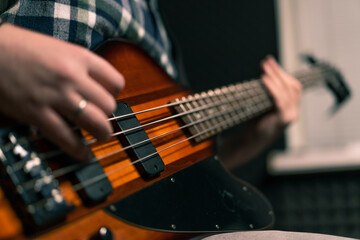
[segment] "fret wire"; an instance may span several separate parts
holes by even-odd
[[[226,103],[221,106],[219,106],[219,109],[224,110],[226,110],[227,106],[227,101],[224,97],[220,89],[218,88],[217,88],[214,90],[216,98],[221,100],[225,102]],[[221,116],[224,122],[226,122],[224,121],[228,122],[224,125],[230,127],[232,125],[231,122],[232,121],[225,121],[227,120],[225,119],[230,119],[230,117],[231,117],[229,113],[224,114],[226,115]]]
[[[232,95],[231,97],[230,87],[223,87],[222,86],[221,91],[224,97],[228,102],[227,107],[227,109],[230,109],[229,114],[229,116],[233,119],[235,118],[233,117],[237,115],[236,111],[234,111],[234,106],[235,102],[233,101],[231,101]],[[236,119],[231,123],[231,126],[233,126],[237,124]]]
[[[200,132],[196,134],[198,135],[194,135],[162,149],[137,160],[126,165],[118,168],[106,173],[104,173],[86,181],[85,183],[80,183],[73,186],[74,191],[78,191],[80,190],[84,187],[92,184],[97,182],[104,178],[129,166],[131,166],[139,162],[141,162],[154,155],[164,151],[177,145],[183,142],[187,141],[207,132],[212,130],[213,129],[208,129],[204,132]],[[100,161],[106,157],[102,156],[97,160]],[[117,154],[119,150],[116,151],[111,153],[111,155],[116,154]],[[39,201],[36,202],[31,204],[37,204],[41,202]],[[213,126],[212,128],[218,128],[217,126]],[[221,125],[221,124],[225,124],[223,121],[222,123],[218,123]],[[122,151],[121,148],[120,151]],[[235,116],[238,117],[240,116]],[[225,120],[228,121],[230,120]]]
[[[243,112],[245,112],[245,119],[248,118],[249,118],[249,114],[252,102],[252,97],[249,93],[249,90],[248,92],[250,85],[249,87],[248,81],[246,85],[245,83],[241,89],[241,92],[239,92],[240,96],[241,94],[243,99],[242,101],[244,102],[243,105]],[[240,88],[240,83],[239,86]]]
[[[239,91],[239,86],[243,86],[238,93],[238,90],[236,95],[245,95],[241,97],[243,98],[242,103],[239,103],[245,110],[249,115],[253,115],[256,114],[258,106],[257,107],[256,101],[252,99],[253,97],[249,93],[248,89],[261,89],[263,93],[262,95],[266,97],[267,99],[269,95],[264,89],[263,87],[259,88],[256,87],[255,81],[248,81],[250,82],[240,83],[236,85],[235,85]],[[201,98],[207,102],[213,104],[214,99],[218,99],[219,100],[219,94],[215,94],[215,92],[211,90],[209,90],[207,94],[207,96],[203,94],[202,93]],[[312,72],[316,72],[316,76],[317,75],[323,76],[327,71],[316,69],[318,68],[313,68],[307,71]],[[309,82],[315,78],[312,77],[305,77],[301,78],[302,82],[307,85],[308,84],[313,82]],[[220,121],[225,121],[224,117],[218,117],[211,123],[213,124]],[[220,107],[215,107],[215,108],[218,112]],[[267,100],[267,102],[272,102],[268,99]],[[265,101],[265,105],[269,105],[266,102],[266,101]],[[221,130],[222,129],[217,129],[217,132]],[[258,81],[260,86],[260,80],[256,80]],[[222,98],[220,102],[224,102]],[[191,102],[195,100],[190,100],[192,101],[188,101],[186,102]],[[297,74],[301,77],[303,75]],[[226,103],[224,104],[230,104],[228,103],[230,102]],[[236,100],[239,101],[239,99]],[[307,74],[302,74],[305,75]],[[245,116],[248,117],[250,116]]]
[[[236,122],[238,124],[245,121],[249,118],[248,114],[245,112],[240,112],[240,114],[237,114],[231,118],[234,119],[230,122]],[[258,109],[261,113],[265,112],[271,108],[268,101],[262,101],[266,103],[260,106],[262,107],[258,108]],[[222,127],[225,129],[227,129],[233,126],[234,125],[230,126],[230,124],[226,124]],[[239,105],[238,103],[237,108],[240,109],[240,104]],[[228,113],[226,113],[222,115],[226,115]],[[228,109],[227,112],[229,111]],[[230,120],[225,120],[228,121]]]
[[[257,111],[256,100],[259,97],[257,96],[254,88],[255,88],[254,84],[256,80],[252,80],[248,82],[250,87],[248,90],[248,95],[251,96],[251,100],[249,100],[249,114],[248,112],[249,118],[252,118],[255,112]]]
[[[233,116],[232,117],[232,121],[226,120],[224,121],[228,121],[230,123],[228,124],[226,124],[222,127],[225,129],[228,129],[235,125],[233,124],[229,124],[232,122],[238,124],[245,121],[245,120],[249,118],[248,113],[244,112],[240,112],[240,113]],[[269,102],[265,101],[265,104],[264,104],[260,106],[262,107],[258,108],[259,112],[263,113],[270,109],[271,106],[270,106]],[[239,103],[236,107],[238,109],[231,108],[233,109],[226,109],[222,115],[223,116],[227,115],[229,112],[230,111],[237,112],[237,110],[241,108]]]
[[[273,102],[268,92],[263,84],[260,80],[254,82],[256,91],[255,93],[256,97],[260,103],[266,102],[270,104],[268,105],[273,105]]]
[[[241,117],[246,118],[248,114],[248,110],[249,100],[250,99],[253,97],[249,96],[249,92],[247,90],[249,86],[248,84],[245,84],[241,86],[239,83],[237,86],[237,90],[239,91],[236,92],[239,97],[238,99],[238,103],[241,107],[240,115],[238,116],[243,116]],[[240,89],[240,91],[238,90]]]
[[[226,124],[227,125],[223,125],[224,130],[234,126],[234,123],[238,124],[238,123],[250,118],[255,115],[259,115],[259,114],[264,112],[268,109],[269,109],[273,108],[269,101],[266,97],[260,98],[255,94],[255,95],[251,95],[247,94],[246,99],[239,99],[239,97],[234,96],[231,98],[232,102],[228,97],[227,101],[224,101],[224,99],[221,99],[221,102],[225,102],[229,103],[233,102],[237,102],[236,109],[234,107],[225,109],[227,113],[226,113],[221,116],[223,116],[227,115],[228,117],[230,112],[237,113],[235,116],[238,116],[238,119],[234,118],[234,116],[230,116],[234,119],[235,122]],[[244,95],[244,92],[234,91],[237,95]],[[258,86],[260,85],[254,83],[252,88],[253,88]],[[244,107],[245,105],[249,106],[245,109]],[[218,120],[218,117],[213,118]],[[264,96],[266,96],[265,93]],[[246,111],[243,110],[246,109]],[[217,124],[219,123],[218,121]]]
[[[246,110],[246,109],[245,105],[247,104],[246,101],[246,93],[247,92],[243,91],[243,85],[239,84],[237,84],[233,87],[235,87],[236,93],[235,91],[237,98],[237,102],[240,107],[240,111],[239,115],[242,115]]]
[[[189,116],[192,120],[193,122],[201,118],[200,112],[201,112],[201,110],[196,112],[194,112]],[[193,101],[186,103],[187,108],[190,110],[194,109],[192,103],[194,102],[193,99],[194,99],[192,95],[191,95],[186,98]],[[204,125],[200,124],[197,124],[193,126],[196,130],[196,134],[197,133],[204,131]],[[203,136],[200,135],[199,138],[199,140],[202,140]]]
[[[229,106],[228,107],[229,102],[227,98],[224,95],[221,89],[220,88],[216,88],[215,91],[216,96],[217,94],[217,98],[225,102],[226,103],[221,106],[220,107],[221,110],[227,110]],[[228,119],[229,117],[231,120],[231,114],[228,112],[224,117],[224,119]],[[231,126],[234,124],[230,121],[229,123],[228,121],[228,125]]]
[[[237,114],[236,110],[235,112],[234,110],[236,105],[235,101],[231,101],[231,100],[234,96],[232,95],[232,91],[236,90],[235,89],[234,87],[230,85],[231,86],[225,87],[224,87],[221,89],[225,97],[229,102],[229,108],[231,109],[230,113],[231,117]],[[236,124],[236,123],[237,122],[233,123]]]
[[[307,71],[299,72],[295,73],[294,75],[301,78],[303,85],[304,88],[312,85],[315,84],[319,83],[319,81],[313,81],[319,79],[320,75],[323,79],[324,78],[329,75],[333,77],[333,71],[326,69],[318,67],[310,67],[312,68],[305,70]],[[140,114],[144,112],[160,109],[160,108],[170,106],[174,106],[178,104],[181,104],[181,102],[175,102],[177,103],[172,103],[157,107],[138,112],[132,114]],[[199,97],[205,99],[209,99],[212,97],[207,95],[203,95]],[[310,72],[314,73],[316,74],[311,74],[314,76],[308,76]],[[188,100],[187,101],[183,101],[182,103],[187,102],[192,102]],[[120,117],[115,117],[117,118],[126,117],[124,116],[118,116]],[[244,86],[246,86],[246,83],[244,83]],[[112,118],[108,119],[112,121]],[[301,76],[305,75],[305,77]],[[316,76],[317,74],[317,77],[313,77]]]
[[[209,90],[208,93],[210,97],[209,100],[214,101],[214,100],[217,101],[219,100],[217,96],[216,95],[214,90]],[[217,123],[221,123],[221,122],[225,121],[225,118],[222,116],[218,116],[216,119]],[[227,129],[222,125],[219,126],[221,127],[217,130],[220,132],[222,130]],[[216,106],[215,111],[221,111],[221,108]],[[216,124],[218,125],[220,124]]]
[[[237,99],[237,94],[235,85],[231,84],[228,89],[229,90],[228,97],[230,97],[232,99]],[[238,106],[238,101],[231,101],[231,105],[232,105],[234,109]],[[239,111],[235,110],[234,111],[235,114],[239,114]]]
[[[244,113],[240,113],[242,114],[237,114],[234,116],[232,116],[233,122],[240,123],[244,117]],[[228,109],[223,109],[222,112],[224,112],[220,115],[222,116],[229,115],[227,114],[231,111],[234,111],[234,108],[231,109],[227,108]],[[223,125],[223,128],[226,129],[227,129],[233,126],[235,124],[229,124],[231,123]],[[240,108],[239,103],[237,106],[238,110]],[[265,106],[263,110],[261,111],[265,111],[266,106],[264,105]],[[214,119],[218,117],[218,116],[214,117],[212,118]],[[216,134],[212,134],[210,136],[214,135]],[[216,123],[219,124],[219,123],[220,122]],[[227,121],[229,120],[224,120]]]
[[[186,102],[185,105],[183,104],[180,105],[181,108],[184,113],[189,112],[191,113],[189,113],[184,115],[183,120],[185,120],[185,123],[189,123],[194,122],[194,120],[191,114],[194,112],[190,110],[189,111],[188,102]],[[198,134],[196,133],[200,132],[200,131],[197,125],[193,125],[189,130],[192,135]],[[189,97],[182,97],[182,99],[183,101],[187,99]],[[198,140],[200,139],[195,139]]]
[[[242,109],[241,114],[242,115],[244,119],[248,118],[249,109],[250,109],[252,95],[251,97],[248,91],[250,87],[249,82],[247,82],[243,84],[245,85],[239,84],[237,86],[237,93],[239,96],[239,104],[242,105]]]
[[[242,107],[240,105],[240,101],[241,97],[239,91],[238,93],[236,85],[231,85],[230,90],[231,88],[231,94],[234,99],[235,99],[237,100],[233,101],[233,104],[237,106],[238,106]],[[239,110],[236,110],[236,114],[241,114],[241,109],[237,109]]]
[[[242,106],[245,105],[244,102],[243,98],[241,103],[240,101],[239,103],[239,98],[235,96],[231,99],[233,102],[238,102],[238,105],[242,107],[243,108]],[[225,101],[222,99],[221,98],[221,102],[226,102],[229,103],[229,99],[226,101]],[[236,95],[241,95],[241,93],[239,92],[235,92],[238,94]],[[249,102],[249,97],[252,98],[254,97],[252,96],[249,96],[247,97],[248,99]],[[240,114],[243,114],[241,111]],[[242,111],[244,110],[242,109],[241,109]],[[215,118],[218,119],[220,118]],[[223,117],[222,119],[224,119]],[[232,123],[231,125],[233,125]],[[211,92],[210,93],[211,95]]]
[[[249,119],[249,114],[248,112],[244,112],[240,114],[239,113],[237,121],[240,123],[244,122]],[[264,107],[261,108],[261,112],[265,112],[268,108],[269,110],[269,107],[265,105],[261,105]],[[266,103],[268,103],[267,101]]]
[[[149,154],[149,155],[130,163],[124,166],[120,167],[108,172],[97,176],[91,179],[90,179],[83,183],[79,183],[79,184],[73,186],[74,191],[78,191],[87,186],[97,182],[104,178],[109,176],[129,166],[131,166],[139,162],[141,162],[154,155],[164,151],[184,142],[188,141],[198,136],[194,135],[169,146],[162,149],[153,154]],[[199,135],[203,134],[206,132],[201,132],[197,134]],[[221,122],[223,123],[219,123],[219,125],[224,124],[226,124],[226,122]],[[213,126],[213,128],[220,128],[217,126]],[[209,129],[205,131],[211,131],[211,129]],[[231,120],[227,120],[225,121],[229,121]]]
[[[238,115],[242,115],[244,119],[251,117],[249,115],[249,114],[253,115],[254,113],[254,111],[249,111],[252,109],[257,109],[253,107],[255,101],[257,105],[257,102],[268,102],[267,99],[263,98],[259,98],[255,95],[253,96],[249,95],[249,92],[243,90],[241,85],[239,84],[236,86],[234,86],[238,91],[233,92],[237,95],[235,96],[235,97],[238,99],[238,105],[242,106],[241,107],[241,111]],[[264,104],[264,105],[265,106],[267,104]],[[239,96],[240,97],[236,97],[237,96]]]
[[[241,113],[236,116],[236,118],[235,122],[239,123],[246,120],[248,117],[247,118],[246,113]],[[260,105],[262,106],[261,108],[261,112],[264,112],[268,110],[269,108],[269,106],[265,105],[270,103],[267,101],[263,101],[267,104]],[[213,127],[217,125],[214,125],[210,130],[211,132],[215,132],[212,130],[216,129],[220,129],[219,128],[215,128]],[[98,159],[100,160],[106,157],[104,156],[102,156]],[[240,105],[237,105],[237,108],[240,108]],[[179,128],[182,128],[180,129],[184,128],[185,126]],[[213,118],[213,119],[217,117],[216,116],[214,117]],[[191,126],[186,126],[186,127],[190,127]],[[223,113],[222,113],[220,114],[225,114]],[[190,124],[189,124],[187,125],[192,125]],[[166,135],[164,134],[163,134],[161,135]],[[207,131],[209,130],[208,128]],[[235,112],[237,112],[236,110]],[[234,112],[234,109],[233,110]]]
[[[260,105],[260,106],[257,111],[258,112],[253,112],[251,113],[247,112],[244,114],[242,114],[241,118],[241,122],[243,122],[256,116],[261,114],[262,113],[266,112],[266,111],[271,109],[272,107],[272,105],[267,101],[263,101],[264,104]]]
[[[318,83],[310,80],[317,80],[313,77],[303,77],[302,79],[304,84],[306,85],[309,84],[309,85],[311,84]],[[311,69],[311,71],[316,72],[316,74],[324,77],[325,76],[329,74],[329,71],[317,69]],[[252,114],[254,114],[253,112]]]
[[[197,123],[195,122],[196,123],[192,123],[184,125],[176,129],[174,129],[166,133],[161,134],[151,138],[134,144],[123,148],[114,153],[114,152],[111,154],[116,154],[127,149],[131,147],[134,147],[138,145],[152,140],[163,136],[185,128],[189,128],[193,125]],[[76,170],[81,166],[83,166],[83,163],[79,164],[75,164],[64,168],[65,170],[58,171],[54,171],[53,174],[55,178],[57,178]],[[215,118],[220,114],[224,114],[224,112],[219,112],[221,113],[217,113],[213,116],[209,116],[207,117],[208,119],[198,120],[201,121],[207,121],[210,119],[214,119]],[[234,117],[239,118],[236,120],[239,124],[241,122],[242,116],[240,113],[239,115]],[[100,156],[98,160],[100,161],[105,158],[109,156],[105,155],[102,155],[104,156]],[[211,130],[210,128],[210,132],[217,132],[215,131],[213,125]],[[266,111],[265,107],[263,111]],[[216,134],[214,134],[209,135],[212,136]]]
[[[206,111],[208,115],[212,115],[214,113],[214,109],[208,108],[206,108]],[[218,123],[217,119],[213,118],[214,119],[210,119],[211,125],[213,126],[217,124]],[[210,98],[203,98],[202,101],[205,101],[203,102],[208,103],[209,101],[211,102]],[[206,92],[202,92],[201,95],[202,96],[208,95],[208,93]],[[219,132],[221,130],[217,129],[213,129],[214,132],[215,130],[215,134]]]
[[[254,80],[253,82],[252,80],[253,89],[256,90],[253,96],[252,100],[253,101],[248,104],[252,105],[252,109],[251,107],[250,110],[253,110],[249,112],[250,118],[256,115],[259,115],[262,110],[261,111],[262,106],[269,107],[269,108],[273,107],[273,103],[268,93],[265,89],[260,80]]]
[[[209,121],[204,121],[206,122],[199,123],[201,124],[203,129],[207,129],[211,128],[211,125]],[[199,110],[200,118],[206,118],[207,116],[206,111],[204,110],[200,111]],[[200,106],[201,106],[201,102],[197,100],[196,100],[192,102],[195,107],[196,108]],[[206,138],[211,135],[212,132],[208,132],[205,136],[205,138]],[[199,98],[200,95],[199,94],[195,94],[194,97],[195,99]]]

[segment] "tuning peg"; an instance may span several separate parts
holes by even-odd
[[[332,113],[335,113],[344,102],[349,99],[351,94],[350,89],[344,79],[340,71],[335,67],[326,62],[320,61],[310,54],[305,54],[301,55],[302,59],[313,67],[318,69],[322,75],[324,79],[325,85],[330,89],[333,94],[335,98],[335,104],[331,110]]]
[[[310,54],[303,54],[301,57],[304,61],[311,65],[314,65],[318,62],[315,57]]]

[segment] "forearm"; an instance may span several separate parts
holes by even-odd
[[[284,131],[285,127],[286,126],[278,124],[277,116],[274,114],[269,114],[261,119],[252,121],[246,124],[239,130],[229,136],[220,136],[218,139],[218,153],[223,162],[227,167],[231,169],[244,164],[261,154],[264,151],[280,137]]]

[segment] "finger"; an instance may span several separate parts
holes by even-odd
[[[265,73],[265,74],[269,76],[269,79],[267,80],[271,81],[279,87],[283,87],[283,82],[282,84],[281,76],[278,75],[274,70],[270,64],[268,59],[267,59],[261,63],[262,68]]]
[[[282,90],[277,87],[269,76],[265,74],[263,74],[262,77],[263,82],[266,87],[270,93],[270,94],[274,101],[277,108],[279,107],[278,104],[280,101],[281,103]]]
[[[276,76],[278,76],[279,80],[284,87],[288,90],[289,90],[289,85],[292,81],[293,83],[293,78],[283,70],[283,69],[272,56],[268,56],[267,58],[267,62],[270,67]]]
[[[268,56],[267,56],[266,60],[270,66],[273,70],[279,77],[286,78],[287,74],[286,73],[283,69],[277,62],[274,58],[274,57],[270,55]]]
[[[294,112],[297,108],[293,106],[294,100],[295,99],[292,99],[290,95],[282,93],[283,92],[273,85],[270,78],[270,77],[266,75],[265,74],[262,78],[264,84],[267,88],[272,96],[275,106],[276,110],[277,110],[278,122],[282,125],[286,125],[296,119]]]
[[[116,98],[125,85],[125,81],[124,78],[112,65],[102,58],[98,56],[94,55],[93,57],[89,58],[88,57],[89,65],[89,69],[88,74],[92,77],[102,85],[104,86],[106,90],[110,93]]]
[[[295,91],[299,94],[302,92],[302,85],[299,80],[298,80],[295,78],[291,77],[292,80],[290,84],[292,85],[292,87],[294,90]]]
[[[277,76],[279,76],[279,80],[281,83],[284,89],[285,93],[287,93],[291,99],[296,98],[298,98],[300,93],[301,93],[301,86],[300,82],[281,68],[280,66],[272,56],[267,56],[267,60],[270,66],[274,71]]]
[[[109,138],[112,131],[112,128],[107,116],[99,107],[88,100],[85,106],[79,106],[84,99],[80,94],[73,90],[69,90],[62,95],[66,96],[60,99],[59,99],[54,107],[60,114],[64,116],[70,121],[74,123],[79,127],[84,129],[87,131],[99,140],[105,140]]]
[[[77,125],[84,129],[92,135],[97,139],[101,141],[104,141],[108,139],[113,131],[110,122],[106,119],[108,119],[106,114],[102,111],[95,105],[88,101],[87,105],[81,114],[80,113],[77,117],[75,121],[76,125]]]
[[[81,80],[79,82],[78,80],[78,85],[76,88],[80,95],[84,96],[84,98],[91,102],[101,109],[106,115],[109,115],[115,110],[116,104],[114,97],[102,86],[97,82],[92,79],[88,76],[83,76]]]
[[[300,83],[296,80],[295,81],[291,81],[289,84],[290,94],[292,98],[295,103],[299,103],[300,97],[301,97],[302,87]]]
[[[46,108],[39,110],[38,116],[42,116],[38,118],[33,118],[33,123],[42,133],[45,137],[51,141],[61,149],[73,157],[80,160],[87,160],[91,159],[91,154],[90,150],[80,139],[66,122],[54,111],[50,108]]]

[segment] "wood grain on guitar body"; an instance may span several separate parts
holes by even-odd
[[[215,156],[211,137],[224,130],[272,110],[274,105],[266,90],[257,79],[193,95],[189,91],[178,85],[159,68],[156,63],[141,50],[126,42],[110,41],[98,49],[98,53],[116,67],[126,78],[126,87],[117,99],[118,107],[113,120],[116,134],[107,142],[95,142],[85,131],[81,133],[92,149],[95,164],[79,164],[55,150],[41,138],[27,135],[32,133],[24,127],[19,128],[3,125],[0,134],[1,185],[0,192],[0,239],[24,239],[28,238],[53,239],[111,239],[111,234],[114,239],[185,239],[199,233],[261,229],[271,227],[274,218],[271,206],[257,190],[232,176],[224,169]],[[343,101],[350,93],[336,70],[326,65],[316,64],[307,71],[296,75],[305,87],[324,82],[333,90],[339,102]],[[95,169],[88,170],[89,165]]]

